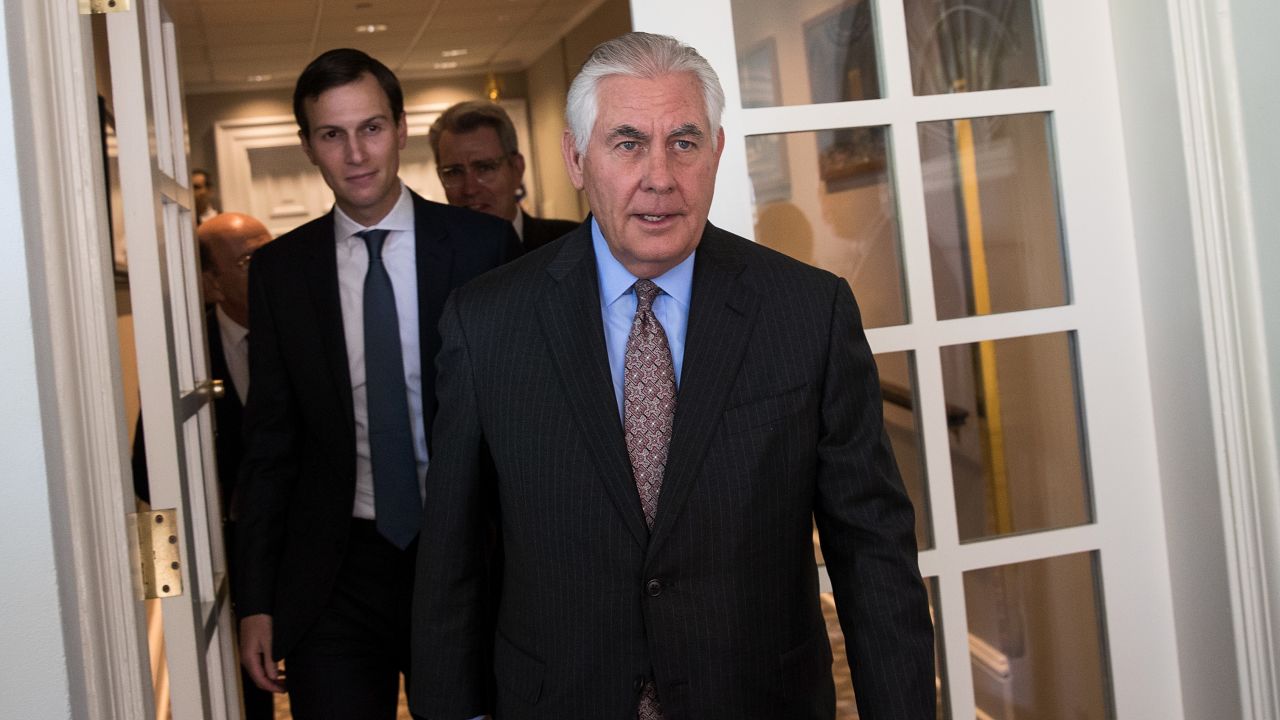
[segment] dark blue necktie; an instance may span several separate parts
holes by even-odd
[[[376,527],[385,538],[401,549],[406,548],[418,532],[422,513],[413,435],[409,410],[395,298],[391,281],[382,259],[382,247],[389,230],[374,229],[357,233],[367,244],[369,260],[363,299],[366,393],[368,417],[368,433],[373,477]]]

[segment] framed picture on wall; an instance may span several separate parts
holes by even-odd
[[[878,53],[871,3],[866,0],[856,0],[832,9],[806,22],[804,26],[804,41],[813,104],[878,99],[882,97]],[[851,179],[868,172],[877,172],[885,167],[885,132],[880,128],[840,128],[816,133],[820,177],[828,184]]]
[[[746,149],[749,173],[757,205],[790,200],[791,186],[786,136],[779,134],[746,137]],[[742,103],[744,108],[775,107],[781,103],[776,44],[774,38],[768,38],[750,48],[738,58]]]

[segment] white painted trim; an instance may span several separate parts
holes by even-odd
[[[1168,0],[1189,191],[1201,307],[1204,314],[1204,328],[1226,543],[1243,719],[1280,717],[1280,689],[1275,654],[1278,641],[1275,613],[1280,601],[1280,536],[1280,505],[1275,494],[1278,479],[1274,421],[1268,401],[1272,391],[1267,375],[1263,311],[1256,257],[1257,233],[1252,221],[1249,177],[1242,154],[1245,148],[1230,21],[1224,1]]]
[[[128,480],[126,438],[109,235],[94,83],[91,35],[87,19],[79,16],[74,1],[21,0],[7,4],[11,19],[10,43],[18,160],[29,181],[23,188],[23,230],[28,244],[33,295],[33,319],[41,347],[40,390],[46,407],[42,419],[49,442],[49,492],[67,508],[65,517],[55,517],[60,601],[68,645],[65,649],[71,686],[71,716],[90,719],[137,718],[153,716],[143,610],[132,588],[124,509],[133,507],[132,486]]]
[[[251,208],[250,195],[254,192],[249,151],[259,149],[294,146],[299,144],[298,127],[292,115],[276,115],[217,121],[214,127],[216,172],[220,180],[223,208]],[[440,114],[449,107],[451,103],[432,103],[404,108],[409,137],[427,136],[431,125]],[[531,144],[527,101],[513,97],[498,102],[507,111],[516,129],[518,146],[526,149],[526,160]],[[540,191],[535,173],[527,172],[525,184],[528,194],[525,201],[529,207],[536,207]],[[303,216],[299,222],[312,218]]]

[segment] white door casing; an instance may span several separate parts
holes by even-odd
[[[974,717],[975,707],[963,575],[968,571],[1081,552],[1097,552],[1104,609],[1105,649],[1117,718],[1182,717],[1176,657],[1170,585],[1136,265],[1107,4],[1101,0],[1038,3],[1047,80],[1044,86],[962,94],[913,96],[902,0],[872,0],[878,25],[884,99],[815,105],[742,109],[730,0],[691,4],[668,0],[649,0],[632,6],[633,28],[672,35],[696,47],[715,66],[726,92],[725,139],[711,221],[722,227],[752,237],[752,195],[744,144],[745,136],[846,127],[889,126],[892,138],[891,156],[911,323],[867,331],[874,352],[914,351],[935,545],[919,555],[923,574],[939,578],[939,606],[953,718]],[[977,542],[959,542],[939,350],[945,346],[1067,330],[1076,334],[1095,522],[1084,525]],[[1034,112],[1052,113],[1057,173],[1072,303],[1059,307],[941,321],[936,318],[917,124],[928,121]]]
[[[291,116],[264,116],[216,122],[214,130],[217,170],[221,190],[222,210],[247,213],[261,220],[275,236],[327,212],[332,205],[332,193],[314,167],[309,164],[300,147],[296,120]],[[400,157],[400,178],[413,190],[427,199],[444,203],[446,198],[435,171],[435,162],[427,144],[426,137],[431,125],[450,104],[435,103],[405,108],[409,144]],[[504,99],[497,103],[506,110],[516,130],[518,147],[531,148],[526,100]],[[523,202],[527,208],[537,208],[538,187],[533,172],[525,175],[526,197]]]
[[[129,277],[152,508],[176,510],[180,531],[174,539],[180,547],[182,594],[163,599],[164,630],[170,682],[172,716],[178,720],[239,716],[238,684],[212,441],[212,410],[189,180],[174,27],[160,0],[137,0],[129,12],[109,14],[107,24],[125,230],[129,248]]]

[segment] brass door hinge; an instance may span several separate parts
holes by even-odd
[[[79,0],[79,12],[83,15],[100,14],[124,12],[129,12],[131,5],[131,0]]]
[[[135,541],[134,570],[135,590],[140,598],[153,599],[182,595],[182,578],[178,540],[180,536],[176,509],[166,509],[128,514],[128,521],[130,532]]]

